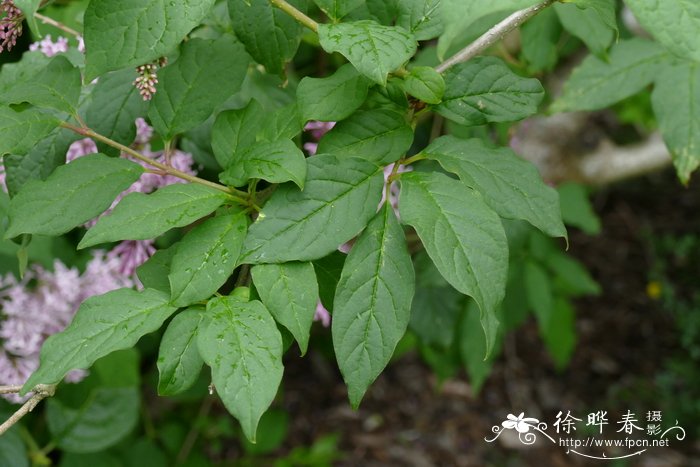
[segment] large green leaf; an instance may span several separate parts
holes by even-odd
[[[124,288],[89,298],[81,304],[71,324],[63,331],[48,338],[41,348],[40,366],[25,383],[22,389],[23,395],[39,384],[56,384],[72,369],[87,369],[98,359],[114,351],[133,347],[142,336],[159,328],[162,324],[177,308],[168,303],[169,299],[168,295],[150,288],[139,292]]]
[[[575,4],[568,4],[558,3],[553,6],[563,27],[570,33],[583,41],[591,52],[599,56],[604,56],[605,52],[615,38],[615,29],[611,27],[604,19],[599,12],[592,8],[581,8]],[[615,18],[612,2],[607,2],[613,10],[613,18]]]
[[[338,121],[350,116],[355,110],[361,106],[367,96],[369,87],[372,83],[366,78],[358,73],[351,64],[345,64],[332,75],[325,78],[314,78],[306,77],[301,80],[297,89],[297,96],[300,110],[303,120]]]
[[[438,44],[438,54],[440,57],[444,56],[454,42],[460,38],[473,24],[484,17],[493,13],[501,12],[506,13],[531,6],[542,0],[494,0],[490,1],[478,0],[442,0],[441,4],[443,19],[445,26],[445,31],[440,37]]]
[[[219,113],[212,128],[211,143],[216,160],[224,168],[229,168],[238,153],[254,145],[257,135],[260,131],[266,117],[263,107],[256,100],[251,100],[247,106],[241,109],[229,110]]]
[[[383,177],[381,170],[377,165],[359,158],[349,157],[338,158],[332,155],[321,155],[307,159],[308,167],[307,181],[304,191],[288,184],[278,188],[264,207],[260,216],[251,226],[244,245],[241,263],[274,263],[298,260],[304,261],[322,258],[358,234],[374,215],[381,196]]]
[[[580,66],[576,68],[566,83],[562,93],[552,106],[552,110],[556,112],[582,110],[594,110],[607,107],[625,98],[635,94],[651,83],[654,79],[666,66],[664,60],[668,55],[659,44],[644,39],[636,38],[620,42],[611,48],[608,60],[604,61],[594,56],[587,57]]]
[[[79,158],[69,164],[59,167],[45,181],[33,180],[25,184],[23,188],[12,200],[10,206],[10,225],[5,236],[11,238],[23,233],[51,235],[59,235],[94,218],[107,209],[118,195],[136,181],[143,172],[143,168],[139,165],[124,159],[115,159],[99,154],[95,154]]]
[[[267,0],[228,0],[228,8],[233,28],[237,36],[245,45],[247,52],[271,74],[283,74],[285,64],[295,55],[300,42],[302,26],[286,13],[275,7]],[[289,2],[301,10],[305,10],[306,0],[293,0]]]
[[[125,0],[118,2],[110,0],[91,0],[84,14],[84,34],[86,49],[86,82],[108,71],[129,67],[133,67],[151,62],[171,52],[193,28],[197,26],[211,10],[215,0]]]
[[[626,0],[626,3],[645,29],[670,50],[691,60],[700,61],[700,36],[698,32],[700,28],[700,3],[694,0],[674,0],[662,2],[658,0]]]
[[[318,153],[330,153],[339,157],[357,157],[381,164],[385,164],[395,161],[404,155],[413,142],[413,131],[407,122],[404,114],[392,110],[379,108],[380,109],[365,110],[356,112],[348,118],[339,123],[320,140],[318,148]]]
[[[520,29],[522,55],[529,65],[528,69],[533,72],[548,71],[552,70],[558,62],[559,48],[559,41],[561,34],[562,28],[555,11],[551,8],[547,8],[536,16],[525,23]]]
[[[219,178],[224,183],[230,186],[241,186],[251,179],[261,179],[273,183],[281,183],[292,180],[300,189],[304,189],[307,168],[304,155],[295,143],[289,139],[282,139],[274,142],[260,142],[235,155],[227,170],[220,174]]]
[[[133,84],[134,80],[134,73],[131,68],[103,75],[98,81],[91,94],[90,101],[85,113],[86,124],[97,133],[128,146],[133,142],[136,134],[135,118],[145,116],[147,107],[138,90]],[[98,141],[97,144],[100,151],[106,154],[115,156],[119,154],[119,150]]]
[[[80,71],[75,67],[62,54],[51,59],[48,65],[27,81],[20,82],[0,93],[0,102],[4,104],[18,104],[27,102],[38,107],[49,108],[68,113],[75,113],[80,95],[81,83]]]
[[[151,239],[173,228],[186,226],[216,210],[228,197],[221,191],[198,184],[185,184],[177,183],[159,189],[152,194],[132,193],[126,196],[109,215],[102,217],[85,235],[77,247],[84,248],[101,243],[123,240],[136,240]]]
[[[464,309],[462,319],[459,326],[458,335],[460,356],[466,368],[469,378],[469,382],[475,393],[478,393],[491,372],[494,358],[494,354],[484,360],[484,356],[487,348],[487,344],[480,323],[480,317],[478,307],[474,302],[470,300]]]
[[[527,301],[530,308],[534,313],[536,317],[541,331],[544,332],[548,327],[553,315],[553,302],[554,298],[551,281],[547,273],[540,264],[529,259],[525,264],[523,281],[525,285],[527,296]]]
[[[409,323],[411,306],[415,284],[415,275],[402,228],[397,220],[392,208],[386,202],[355,243],[348,256],[336,292],[332,325],[332,334],[336,358],[348,388],[349,398],[353,407],[357,408],[368,387],[387,365],[399,341],[403,336]]]
[[[280,333],[272,317],[263,304],[257,301],[245,302],[232,296],[213,299],[209,302],[207,308],[208,319],[204,322],[198,337],[198,347],[203,360],[211,367],[213,382],[222,401],[226,407],[240,422],[245,435],[251,442],[255,442],[258,422],[276,395],[283,374],[282,355],[282,341]]]
[[[136,272],[139,279],[145,288],[149,288],[161,291],[170,295],[171,294],[170,285],[168,277],[170,272],[172,259],[177,249],[177,243],[166,249],[161,249],[155,252],[147,261],[137,268]]]
[[[444,75],[446,89],[441,103],[435,107],[436,111],[445,117],[462,125],[474,126],[492,122],[517,121],[537,112],[537,108],[544,96],[544,89],[537,79],[520,77],[512,72],[501,59],[493,57],[477,57],[467,62],[455,65],[446,71]]]
[[[299,345],[302,355],[307,352],[310,330],[319,296],[318,285],[313,265],[311,263],[289,262],[278,264],[263,264],[254,266],[251,270],[253,281],[262,301],[276,320],[292,333]]]
[[[208,219],[200,224],[188,233],[178,244],[176,252],[171,261],[170,272],[168,276],[171,290],[172,304],[179,306],[185,306],[210,297],[222,286],[234,271],[247,230],[247,217],[241,213],[222,215]]]
[[[388,74],[399,68],[415,54],[417,47],[416,41],[412,34],[400,27],[384,26],[374,21],[367,20],[337,24],[320,24],[318,29],[320,44],[328,53],[339,52],[349,60],[359,72],[378,84],[386,85]]]
[[[45,138],[41,140],[25,155],[7,154],[3,159],[6,176],[5,183],[10,196],[15,196],[29,180],[44,180],[58,167],[64,164],[66,160],[66,153],[72,142],[78,139],[78,135],[70,130],[57,128]]]
[[[480,192],[488,206],[504,218],[525,220],[551,236],[566,237],[566,230],[562,221],[558,194],[554,189],[544,184],[539,173],[534,165],[519,157],[508,148],[493,149],[487,146],[479,139],[462,140],[452,136],[444,136],[433,141],[423,152],[429,158],[436,160],[448,171],[456,174],[464,183]]]
[[[442,0],[403,0],[398,2],[397,1],[398,13],[396,24],[411,32],[417,40],[427,40],[432,39],[440,35],[444,28],[441,7]]]
[[[653,108],[665,141],[670,150],[679,177],[683,183],[688,183],[692,172],[700,165],[700,65],[696,62],[684,62],[666,67],[657,78],[652,97]]]
[[[0,106],[0,134],[3,136],[0,139],[0,155],[11,154],[23,155],[30,151],[37,143],[48,135],[60,125],[61,121],[54,116],[43,112],[36,108],[31,107],[9,108],[11,107]]]
[[[496,331],[496,310],[504,296],[508,263],[508,244],[499,216],[488,207],[479,194],[461,183],[440,173],[411,172],[402,175],[399,207],[402,221],[415,228],[428,253],[443,277],[457,290],[472,297],[479,306],[490,352],[494,343]]]
[[[331,19],[336,22],[352,11],[358,8],[364,4],[366,0],[314,0],[318,7]]]
[[[200,322],[202,321],[202,313],[195,309],[188,309],[175,316],[166,329],[161,340],[157,363],[159,374],[158,395],[174,395],[184,391],[195,383],[201,371],[203,361],[199,353],[197,342]]]
[[[424,102],[430,104],[437,104],[441,101],[445,91],[445,83],[443,77],[434,68],[425,66],[420,66],[412,69],[410,73],[405,77],[402,86],[407,93]]]
[[[149,111],[149,116],[154,127],[163,138],[169,140],[178,134],[193,128],[202,123],[225,101],[240,89],[247,72],[249,59],[242,45],[229,35],[223,35],[216,40],[193,39],[185,43],[177,60],[160,71],[158,91],[154,96]]]
[[[140,394],[137,387],[125,387],[119,388],[101,387],[94,390],[81,406],[74,408],[69,406],[54,398],[48,400],[46,410],[46,420],[54,442],[62,449],[69,452],[84,453],[101,451],[117,443],[133,430],[139,419]]]

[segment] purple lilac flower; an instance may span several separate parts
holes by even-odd
[[[314,316],[312,321],[320,321],[323,327],[329,328],[331,320],[331,316],[329,312],[323,305],[319,299]]]
[[[85,138],[76,141],[71,144],[66,154],[66,162],[68,163],[78,158],[89,154],[93,154],[98,152],[97,146],[93,140],[89,138]]]
[[[156,251],[155,247],[153,246],[154,240],[128,240],[122,242],[114,248],[108,254],[108,258],[117,258],[119,261],[118,271],[124,276],[131,277],[135,274],[137,268],[149,259]]]
[[[4,14],[0,21],[0,54],[4,50],[10,50],[16,45],[17,39],[22,33],[22,24],[24,17],[21,11],[14,4],[12,0],[0,0],[0,14]]]
[[[59,53],[64,53],[68,51],[68,39],[61,36],[58,37],[56,42],[52,42],[51,35],[46,35],[41,41],[32,43],[29,48],[30,51],[39,51],[48,57],[52,57]]]
[[[135,122],[136,130],[136,135],[135,139],[134,144],[140,146],[149,143],[153,135],[153,128],[146,123],[145,119],[138,117]]]
[[[304,130],[310,132],[310,135],[314,141],[308,142],[303,145],[303,147],[309,155],[315,155],[317,150],[319,140],[329,131],[335,126],[336,122],[332,122],[310,121],[305,125]]]
[[[0,325],[0,383],[11,385],[22,385],[39,364],[39,353],[41,346],[47,337],[63,330],[70,322],[80,304],[88,297],[123,287],[134,287],[134,281],[120,272],[120,260],[110,257],[102,251],[95,251],[84,273],[80,274],[76,268],[69,268],[59,261],[55,261],[52,272],[36,264],[27,270],[23,279],[19,280],[10,274],[4,277],[0,276],[0,310],[5,317]],[[66,377],[66,381],[77,382],[85,376],[85,371],[73,371]],[[14,402],[21,402],[23,398],[8,394],[5,398]]]
[[[77,36],[78,46],[78,51],[82,53],[85,53],[85,45],[83,36]]]
[[[5,181],[6,177],[6,174],[3,161],[4,160],[0,159],[0,189],[2,189],[2,191],[7,192],[7,189]]]

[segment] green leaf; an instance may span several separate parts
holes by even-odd
[[[263,125],[266,115],[262,106],[256,100],[251,100],[245,108],[233,110],[229,110],[219,113],[212,128],[211,141],[213,152],[218,163],[224,168],[229,167],[234,161],[236,154],[254,145],[256,141],[256,136]]]
[[[27,449],[25,446],[19,433],[19,427],[15,428],[10,428],[0,439],[0,465],[4,465],[16,467],[29,467],[30,465]],[[7,419],[11,414],[2,413],[3,419]]]
[[[331,19],[335,22],[337,22],[350,12],[365,4],[365,0],[314,0],[314,3]]]
[[[203,363],[197,345],[197,339],[202,315],[200,311],[195,309],[188,309],[175,316],[166,329],[161,340],[158,356],[157,365],[159,373],[158,394],[168,396],[180,393],[191,387],[198,379]]]
[[[533,311],[536,317],[541,331],[547,330],[553,315],[553,303],[554,297],[549,276],[542,266],[535,262],[529,260],[525,263],[524,272],[524,282],[527,294],[527,301],[529,306]]]
[[[303,123],[296,103],[292,103],[276,110],[266,121],[257,137],[270,141],[275,141],[279,139],[294,139],[302,133],[303,129]]]
[[[604,20],[598,12],[592,8],[582,8],[574,4],[557,3],[553,5],[556,12],[562,25],[568,32],[582,40],[591,52],[602,57],[615,38],[615,29],[610,27]],[[613,19],[614,17],[614,8],[610,2],[608,2],[613,9]]]
[[[660,130],[669,149],[680,180],[685,184],[689,182],[691,173],[700,166],[700,65],[695,62],[683,62],[673,66],[667,66],[656,79],[656,83],[652,96],[652,101],[654,112],[659,124]]]
[[[330,153],[341,158],[350,157],[357,157],[381,164],[386,164],[397,160],[407,152],[413,141],[413,131],[407,122],[404,114],[393,110],[379,108],[370,110],[364,110],[356,112],[348,118],[340,122],[320,140],[318,147],[318,153]]]
[[[10,218],[10,225],[5,235],[7,239],[23,233],[50,235],[60,235],[94,218],[109,208],[114,199],[140,177],[144,169],[139,165],[124,159],[114,159],[101,154],[95,154],[79,158],[69,164],[57,168],[45,181],[33,180],[26,183],[21,191],[12,199],[9,212]]]
[[[257,265],[250,270],[254,283],[263,303],[277,321],[290,331],[299,345],[302,356],[307,352],[310,330],[319,296],[317,281],[312,263],[289,262],[280,264],[269,264]]]
[[[321,155],[307,159],[308,173],[304,192],[288,184],[279,187],[266,204],[256,222],[252,224],[245,242],[240,263],[275,263],[298,260],[305,261],[322,258],[358,234],[374,215],[381,196],[383,177],[380,167],[367,161],[352,157],[339,158],[332,155]]]
[[[696,61],[700,61],[700,37],[697,32],[700,28],[700,4],[694,0],[679,0],[667,2],[663,2],[663,8],[657,0],[627,0],[626,3],[644,28],[652,34],[656,39],[670,50],[686,58]]]
[[[600,233],[601,229],[601,223],[599,218],[594,211],[585,188],[581,185],[570,182],[559,185],[557,190],[559,194],[563,221],[567,224],[579,228],[589,235],[596,235]]]
[[[508,263],[508,247],[505,234],[499,216],[487,206],[479,194],[461,183],[440,173],[428,173],[413,172],[403,174],[401,178],[400,210],[402,222],[415,228],[428,253],[443,277],[457,290],[474,298],[480,308],[488,345],[487,353],[493,349],[497,321],[495,313],[504,296]]]
[[[186,226],[216,210],[227,198],[225,193],[216,189],[198,184],[188,184],[176,183],[159,189],[152,194],[132,193],[126,196],[109,215],[102,217],[85,235],[77,247],[81,249],[101,243],[123,240],[140,240],[154,238],[173,228]]]
[[[553,314],[548,327],[541,333],[546,346],[555,363],[556,368],[560,370],[565,369],[570,360],[576,345],[577,337],[575,322],[575,310],[567,299],[560,298],[555,298],[554,303]]]
[[[138,388],[134,387],[116,388],[100,387],[93,390],[88,398],[77,408],[73,408],[63,403],[59,399],[51,398],[47,401],[46,412],[46,420],[54,442],[64,451],[80,453],[85,453],[101,451],[116,444],[130,433],[135,427],[139,419],[140,394]]]
[[[158,329],[162,324],[177,308],[168,303],[169,297],[163,293],[149,288],[139,292],[124,288],[89,298],[81,304],[71,324],[63,331],[48,338],[41,348],[40,366],[30,377],[21,389],[24,395],[38,384],[56,384],[72,369],[87,369],[98,359],[114,351],[133,347],[142,336]]]
[[[240,89],[247,72],[249,59],[242,45],[229,35],[223,35],[217,40],[192,39],[185,43],[177,60],[159,72],[159,88],[153,98],[149,111],[149,117],[156,131],[166,140],[171,140],[175,135],[191,129],[202,123],[225,101]]]
[[[300,189],[304,189],[307,168],[304,155],[294,142],[288,139],[282,139],[274,142],[260,142],[236,155],[227,170],[220,174],[220,181],[230,186],[241,186],[251,179],[262,179],[272,183],[281,183],[292,180]]]
[[[472,126],[493,122],[506,122],[520,120],[537,112],[537,108],[544,96],[544,89],[537,79],[520,77],[512,72],[502,60],[494,57],[477,57],[467,62],[455,65],[447,70],[444,75],[446,89],[442,102],[434,108],[441,115],[461,125]]]
[[[257,301],[244,302],[234,297],[224,297],[210,300],[207,307],[208,318],[199,333],[198,346],[202,358],[211,367],[213,382],[222,401],[230,413],[240,421],[245,437],[255,443],[258,422],[276,395],[283,374],[282,355],[282,339],[273,318],[263,304]]]
[[[617,14],[616,10],[617,4],[617,0],[565,0],[565,3],[571,3],[583,9],[589,9],[596,12],[604,24],[605,24],[611,29],[616,32],[618,31],[617,20]]]
[[[58,167],[66,163],[66,153],[72,142],[78,139],[78,135],[68,129],[57,128],[45,138],[41,140],[25,155],[7,154],[3,159],[6,176],[5,183],[10,196],[15,196],[29,180],[44,180]]]
[[[413,56],[418,48],[415,38],[403,28],[382,25],[374,21],[368,20],[359,21],[337,24],[320,24],[318,30],[320,45],[329,53],[338,52],[347,58],[359,72],[378,84],[386,85],[388,74],[399,68]]]
[[[441,101],[445,91],[445,83],[441,74],[437,72],[434,68],[425,66],[420,66],[412,69],[410,73],[405,77],[402,86],[407,93],[420,100],[429,104],[437,104]]]
[[[37,143],[48,135],[60,125],[61,121],[57,118],[32,107],[26,108],[27,107],[13,108],[0,106],[0,134],[2,134],[2,138],[0,138],[0,155],[11,154],[23,155],[30,151]]]
[[[459,316],[465,297],[454,289],[441,275],[425,251],[421,251],[413,257],[416,274],[416,288],[411,311],[410,328],[420,339],[424,345],[448,349],[452,345],[455,335],[454,331],[458,323]]]
[[[86,83],[108,71],[137,66],[151,62],[173,51],[192,29],[199,25],[209,12],[215,0],[124,0],[116,3],[111,0],[91,0],[87,7],[84,17],[84,35],[86,50]]]
[[[170,287],[172,291],[171,298],[174,305],[182,307],[210,297],[222,286],[234,271],[247,230],[247,217],[241,213],[217,216],[206,220],[190,231],[185,236],[178,244],[176,252],[172,259],[169,277]]]
[[[504,218],[525,220],[549,235],[556,237],[568,237],[562,220],[558,194],[554,189],[544,184],[536,167],[531,163],[519,157],[508,148],[489,149],[480,139],[461,140],[453,136],[444,136],[433,141],[423,152],[427,157],[440,163],[444,169],[457,175],[468,186],[480,192],[488,206]]]
[[[501,12],[506,13],[532,6],[542,0],[495,0],[491,1],[477,0],[441,0],[441,6],[445,31],[440,37],[437,51],[439,57],[443,57],[447,52],[455,41],[462,37],[467,30],[479,20],[488,15]]]
[[[333,300],[346,258],[346,254],[336,250],[329,255],[313,262],[314,268],[316,273],[319,289],[319,297],[323,306],[332,313],[333,307]]]
[[[234,31],[245,47],[249,54],[271,74],[283,75],[285,64],[295,55],[299,45],[302,32],[302,26],[286,13],[275,7],[267,0],[228,0],[228,9]],[[306,0],[290,0],[291,5],[305,12]]]
[[[459,349],[461,358],[466,368],[469,378],[469,382],[475,394],[478,394],[487,378],[491,374],[493,365],[494,354],[485,360],[484,356],[488,346],[479,319],[479,309],[475,302],[470,300],[464,310],[462,319],[459,328]]]
[[[556,284],[568,295],[576,296],[585,295],[600,295],[602,288],[590,275],[590,274],[583,265],[571,257],[565,254],[558,253],[548,256],[546,261],[546,265],[552,272],[555,278]]]
[[[412,261],[406,246],[405,236],[392,208],[386,204],[371,221],[355,243],[348,256],[336,291],[332,324],[332,334],[336,358],[348,388],[349,399],[353,407],[357,408],[367,389],[387,365],[399,340],[403,337],[410,319],[411,302],[414,294],[415,278]]]
[[[41,108],[48,108],[69,113],[75,114],[80,95],[81,85],[80,71],[69,62],[64,56],[58,55],[51,59],[48,65],[35,75],[31,80],[20,82],[0,93],[0,101],[4,104],[18,104],[26,102]]]
[[[441,0],[404,0],[397,2],[398,12],[398,17],[396,21],[397,26],[402,27],[412,33],[416,39],[421,41],[432,39],[440,35],[444,28],[441,7]]]
[[[128,145],[132,143],[136,135],[136,129],[135,122],[136,118],[145,116],[147,107],[138,90],[133,84],[135,75],[133,69],[127,69],[107,74],[99,79],[91,94],[91,99],[85,113],[86,124],[97,133],[116,141]],[[98,150],[111,156],[119,155],[119,150],[97,141]]]
[[[609,106],[625,98],[635,94],[651,83],[665,67],[664,60],[668,54],[656,43],[638,38],[620,42],[612,47],[607,61],[603,61],[595,56],[590,56],[584,60],[580,66],[576,68],[565,84],[562,94],[553,104],[551,110],[555,112],[582,110],[595,110]]]
[[[521,47],[522,55],[529,65],[528,69],[534,72],[547,71],[551,71],[558,62],[559,54],[559,40],[561,35],[562,29],[561,25],[553,8],[546,8],[534,17],[521,26],[520,32],[521,38]]]
[[[170,272],[172,259],[177,249],[177,244],[166,249],[162,249],[157,251],[144,263],[136,269],[137,276],[145,288],[155,289],[171,295],[170,285],[168,277]]]
[[[37,11],[42,3],[41,0],[13,0],[13,2],[17,8],[19,8],[22,12],[33,33],[39,36],[39,31],[36,19],[34,15]]]
[[[338,121],[350,116],[366,99],[371,82],[366,78],[358,73],[351,64],[345,64],[332,75],[325,78],[316,78],[306,77],[302,79],[297,88],[297,98],[303,120]]]

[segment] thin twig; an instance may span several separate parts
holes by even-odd
[[[270,0],[270,3],[294,18],[298,22],[311,30],[316,33],[318,32],[318,23],[306,15],[284,0]]]
[[[131,148],[99,134],[88,128],[82,128],[63,121],[61,126],[84,136],[100,141],[152,166],[157,168],[166,173],[175,176],[184,180],[203,185],[222,191],[230,195],[238,201],[248,204],[246,199],[247,193],[234,189],[185,173],[167,165],[163,164],[143,155]]]
[[[0,436],[2,435],[13,426],[22,418],[34,409],[42,399],[55,395],[55,385],[37,385],[34,389],[34,394],[9,418],[0,426]]]
[[[439,73],[442,73],[452,66],[459,63],[465,62],[476,56],[500,40],[510,32],[521,25],[526,21],[536,15],[541,11],[555,2],[557,0],[546,0],[534,6],[516,12],[506,18],[456,54],[446,60],[435,68]]]
[[[22,388],[21,384],[20,386],[0,386],[0,394],[12,394],[19,393]]]
[[[80,37],[81,35],[79,32],[51,18],[41,14],[37,12],[38,13],[34,13],[34,17],[38,19],[44,23],[55,27],[63,31],[76,37]]]

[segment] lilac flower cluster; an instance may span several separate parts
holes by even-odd
[[[80,274],[76,268],[69,268],[56,259],[52,272],[37,265],[30,267],[20,281],[10,274],[0,278],[0,308],[3,314],[3,320],[0,324],[0,337],[3,341],[0,350],[0,383],[10,385],[21,385],[39,365],[39,352],[42,344],[47,337],[63,330],[71,321],[78,307],[86,298],[123,287],[134,287],[134,281],[120,272],[120,260],[102,251],[95,251],[84,273]],[[68,381],[76,382],[84,377],[85,371],[75,371],[66,376]],[[5,395],[7,399],[14,402],[22,402],[18,395]]]
[[[52,57],[58,54],[67,52],[69,47],[67,38],[59,36],[55,42],[52,41],[51,35],[47,35],[40,41],[32,43],[29,47],[29,51],[39,51],[47,57]]]
[[[22,24],[24,17],[21,11],[15,5],[12,0],[0,0],[0,14],[4,14],[0,21],[0,53],[6,50],[10,50],[16,45],[17,39],[22,33]]]

